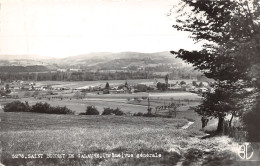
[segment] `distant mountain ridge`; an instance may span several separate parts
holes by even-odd
[[[23,55],[17,56],[12,56],[2,61],[0,57],[0,66],[45,66],[49,69],[62,68],[78,68],[90,70],[92,69],[95,70],[99,69],[104,70],[117,70],[129,68],[134,66],[135,68],[156,66],[157,65],[167,65],[169,64],[177,66],[190,66],[181,59],[176,57],[176,56],[167,51],[163,52],[150,53],[128,52],[113,53],[109,52],[99,52],[73,56],[68,57],[59,59],[55,58],[43,59],[39,56],[35,56],[31,59],[32,55],[24,56]],[[23,58],[21,59],[14,59],[16,58]],[[10,70],[16,70],[11,68],[10,68]]]
[[[39,66],[36,65],[32,66],[0,66],[0,73],[12,73],[27,72],[44,72],[51,71],[51,67],[47,66]]]
[[[37,55],[12,55],[8,54],[10,55],[0,55],[0,60],[37,60],[48,59],[52,57],[45,57]]]
[[[63,65],[78,65],[93,66],[97,66],[104,65],[106,66],[112,63],[119,63],[119,60],[127,65],[131,65],[128,63],[136,64],[134,63],[138,64],[141,61],[146,59],[150,63],[154,64],[159,63],[181,63],[185,64],[185,62],[169,52],[146,53],[132,52],[111,53],[108,52],[105,52],[101,53],[93,53],[82,55],[73,56],[60,59],[52,59],[52,62],[62,66]]]

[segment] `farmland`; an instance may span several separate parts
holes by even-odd
[[[63,97],[68,97],[64,99],[55,98],[55,99],[51,98],[49,101],[48,97],[44,98],[40,99],[32,98],[23,98],[19,100],[24,101],[28,101],[30,105],[34,104],[38,102],[47,102],[53,106],[66,106],[73,110],[77,113],[84,112],[87,106],[95,106],[101,113],[103,110],[103,108],[108,107],[115,108],[119,108],[126,113],[134,113],[141,112],[145,113],[147,110],[147,99],[148,95],[152,102],[153,109],[155,112],[155,106],[159,105],[168,104],[173,99],[174,101],[179,103],[179,100],[189,99],[186,101],[184,101],[184,105],[180,107],[180,110],[187,110],[190,106],[194,106],[198,104],[199,97],[195,94],[183,92],[179,92],[177,93],[166,93],[162,96],[163,93],[147,93],[125,94],[112,94],[102,95],[104,94],[99,95],[95,93],[87,93],[86,97],[81,99],[77,99],[73,98],[74,93],[64,94],[63,93]],[[138,99],[146,98],[139,102],[135,100],[133,100],[137,98]],[[188,102],[189,101],[196,101],[194,102]],[[50,98],[54,96],[49,96]]]

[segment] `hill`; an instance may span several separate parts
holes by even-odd
[[[8,72],[11,73],[26,72],[45,72],[53,70],[57,70],[52,66],[44,66],[34,65],[32,66],[0,66],[0,74],[1,72],[4,73]]]
[[[132,52],[128,52],[114,53],[105,52],[101,53],[94,53],[69,57],[61,59],[52,59],[51,61],[59,66],[71,66],[86,67],[90,67],[93,69],[111,69],[109,70],[132,66],[146,66],[160,64],[176,64],[187,65],[184,61],[171,54],[170,52],[146,53]],[[50,62],[50,60],[46,60],[45,62]]]

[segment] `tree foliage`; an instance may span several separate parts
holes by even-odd
[[[108,81],[105,86],[105,89],[108,89],[108,91],[110,87]]]
[[[95,108],[97,107],[92,106],[88,106],[86,110],[86,111],[85,115],[99,115],[99,111]]]
[[[13,102],[6,104],[3,109],[5,113],[6,112],[28,112],[30,111],[30,107],[29,106],[27,102],[27,104],[20,101],[13,101]]]
[[[230,0],[220,1],[206,1],[182,0],[177,9],[177,14],[176,23],[172,26],[175,28],[182,31],[187,31],[191,33],[191,37],[197,42],[204,41],[203,48],[199,51],[189,51],[182,49],[176,52],[172,51],[173,54],[177,54],[177,57],[181,58],[196,67],[196,69],[201,70],[208,78],[212,78],[216,80],[215,89],[216,87],[215,93],[205,95],[204,98],[203,103],[196,108],[197,112],[202,115],[204,114],[219,118],[219,126],[221,126],[223,122],[223,117],[229,113],[233,113],[243,109],[240,104],[245,97],[244,88],[250,87],[254,87],[256,92],[259,91],[260,85],[260,77],[259,70],[255,69],[260,66],[260,58],[259,54],[260,50],[260,4],[259,0],[246,0],[234,1]]]
[[[62,107],[56,106],[58,107],[52,107],[50,104],[46,103],[37,102],[35,105],[29,106],[28,102],[22,103],[24,102],[17,101],[13,101],[13,102],[6,104],[4,108],[2,109],[6,112],[32,112],[39,113],[56,114],[74,114],[74,112],[66,107]]]

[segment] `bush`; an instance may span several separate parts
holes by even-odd
[[[78,114],[80,115],[86,115],[86,113],[85,112],[81,112],[81,113]]]
[[[54,114],[72,114],[76,113],[65,106],[63,107],[56,106],[58,107],[51,107],[51,112],[49,113]]]
[[[133,116],[143,116],[144,114],[140,112],[136,113],[134,113]]]
[[[50,104],[46,103],[43,103],[40,102],[36,103],[36,104],[32,106],[31,112],[41,113],[56,114],[74,114],[74,112],[66,107],[67,106],[63,107],[58,107],[60,106],[55,107],[51,107]]]
[[[25,103],[18,101],[13,101],[13,102],[6,104],[3,109],[5,113],[6,112],[29,112],[30,110],[30,108],[27,102]]]
[[[36,104],[32,106],[31,112],[44,113],[50,113],[51,112],[51,108],[50,104],[49,104],[45,102],[46,103],[38,102]]]
[[[112,114],[117,115],[119,116],[124,115],[124,112],[122,111],[118,108],[114,109],[110,108],[104,108],[104,110],[102,114],[103,115],[114,115]]]
[[[122,111],[118,108],[116,108],[116,110],[115,108],[113,112],[114,114],[119,116],[124,115],[124,112]]]
[[[146,92],[147,90],[147,86],[142,84],[138,84],[135,88],[139,91],[142,92]]]
[[[104,110],[102,114],[103,115],[112,115],[113,113],[113,109],[109,108],[104,108]]]
[[[97,107],[92,106],[88,106],[86,110],[86,111],[85,115],[99,115],[99,111],[95,108]]]

